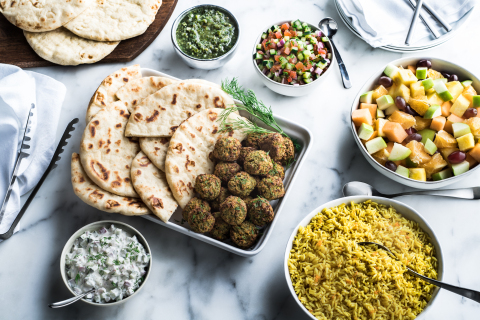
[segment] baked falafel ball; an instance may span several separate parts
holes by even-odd
[[[252,134],[248,134],[247,138],[245,140],[245,147],[250,147],[256,149],[260,149],[259,144],[264,138],[268,136],[268,133],[250,133]]]
[[[273,162],[273,166],[272,170],[269,171],[267,175],[274,176],[276,176],[283,180],[285,176],[285,171],[282,165],[276,162]]]
[[[220,212],[216,212],[211,215],[213,215],[215,219],[215,223],[211,232],[212,237],[218,240],[226,240],[229,236],[231,226],[222,219],[221,216]]]
[[[193,197],[187,204],[183,210],[182,214],[183,220],[188,221],[188,218],[192,212],[210,212],[211,208],[208,202],[196,197]]]
[[[285,152],[283,156],[280,161],[281,164],[283,165],[287,165],[287,164],[292,162],[294,158],[295,154],[295,148],[293,143],[291,139],[286,137],[283,137],[284,144],[285,148]]]
[[[218,197],[211,201],[211,204],[212,210],[217,211],[219,211],[221,203],[226,200],[227,197],[231,195],[227,188],[223,187],[222,186]]]
[[[239,164],[230,162],[220,162],[215,166],[214,175],[218,177],[221,181],[226,182],[228,182],[234,175],[242,170],[241,166]]]
[[[219,195],[221,187],[221,180],[213,174],[201,174],[196,177],[195,184],[195,191],[199,194],[200,198],[207,200],[211,200],[215,199]]]
[[[239,140],[233,137],[227,136],[225,137],[220,137],[217,141],[214,148],[213,154],[218,160],[225,161],[234,161],[238,158],[240,154],[241,144]]]
[[[247,211],[246,205],[244,201],[240,198],[235,196],[229,196],[220,206],[220,211],[222,219],[226,222],[231,225],[239,225],[245,220]]]
[[[243,166],[246,156],[251,152],[256,150],[255,148],[249,147],[242,147],[240,151],[240,154],[238,159],[237,160],[238,163]]]
[[[268,200],[261,197],[257,197],[248,203],[247,208],[248,215],[251,222],[260,227],[265,225],[273,221],[274,217],[274,213],[273,209]]]
[[[271,200],[278,199],[284,196],[285,192],[283,182],[279,177],[275,176],[267,176],[261,180],[258,186],[258,190],[260,194],[264,199]]]
[[[268,152],[269,156],[276,162],[281,160],[285,153],[285,147],[284,140],[282,135],[278,133],[271,133],[259,143],[260,149],[264,150],[264,151]]]
[[[248,248],[254,244],[258,236],[258,230],[253,223],[248,221],[244,221],[241,225],[236,226],[232,226],[230,233],[233,242],[238,246],[242,248]]]
[[[228,190],[234,195],[240,197],[245,197],[249,195],[254,189],[256,185],[256,180],[251,176],[247,172],[242,171],[234,175],[229,181],[228,184]]]
[[[215,223],[215,219],[213,215],[209,212],[199,211],[195,211],[190,214],[188,218],[188,222],[193,232],[201,233],[210,232],[213,228]]]
[[[244,164],[244,168],[247,173],[254,175],[263,175],[267,174],[273,167],[272,161],[269,155],[264,151],[260,150],[256,150],[249,153],[245,159]]]

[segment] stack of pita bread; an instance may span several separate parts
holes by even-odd
[[[44,59],[60,65],[73,65],[94,63],[102,59],[113,51],[120,41],[143,34],[153,21],[162,3],[160,0],[39,0],[0,0],[0,11],[11,23],[24,30],[24,34],[29,44],[38,55]]]
[[[72,154],[72,182],[75,193],[86,203],[103,211],[120,213],[126,215],[140,215],[153,213],[166,223],[178,207],[183,208],[194,195],[194,181],[199,174],[213,173],[214,167],[212,153],[217,139],[225,134],[233,135],[240,140],[245,139],[246,133],[239,131],[220,133],[219,115],[224,109],[234,104],[234,100],[216,84],[201,80],[191,80],[177,81],[162,77],[142,77],[139,65],[134,65],[117,71],[105,78],[92,97],[87,109],[86,120],[87,124],[82,137],[79,154]],[[241,118],[236,112],[229,115],[231,121]]]

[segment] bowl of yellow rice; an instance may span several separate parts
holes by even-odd
[[[439,289],[408,273],[405,265],[425,276],[442,281],[443,277],[443,257],[440,244],[433,230],[421,215],[412,208],[395,200],[376,197],[352,196],[331,201],[317,208],[304,218],[294,230],[287,244],[284,267],[288,286],[294,298],[302,309],[311,319],[334,320],[406,319],[423,319],[427,311],[431,308],[439,293]],[[398,257],[397,261],[381,249],[372,246],[364,247],[357,244],[362,241],[376,242],[386,246]]]

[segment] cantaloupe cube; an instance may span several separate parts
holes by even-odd
[[[427,102],[431,105],[442,105],[443,103],[444,102],[436,92],[431,93],[427,94]]]
[[[390,122],[385,123],[383,130],[384,133],[389,140],[394,142],[401,143],[408,135],[403,128],[401,124],[394,122],[388,121]]]
[[[452,153],[456,151],[460,151],[459,150],[458,148],[440,148],[442,149],[438,149],[441,155],[446,159],[448,159],[448,156]]]
[[[397,84],[402,84],[408,87],[409,86],[413,83],[417,82],[418,79],[416,77],[412,71],[408,69],[402,69],[404,70],[399,70],[399,72],[398,76],[395,80]]]
[[[374,104],[361,103],[360,105],[360,109],[368,109],[370,112],[372,116],[372,119],[374,119],[376,118],[377,106],[378,105]]]
[[[443,130],[442,130],[438,132],[437,133],[434,142],[438,149],[439,148],[452,148],[457,147],[457,140],[451,135],[447,132]]]
[[[465,88],[462,94],[468,101],[469,99],[470,105],[473,101],[473,96],[477,95],[477,93],[473,86],[468,86],[470,87]]]
[[[433,118],[431,123],[430,128],[436,131],[438,131],[443,130],[446,122],[446,118],[443,116],[438,116],[440,117]]]
[[[385,148],[377,152],[372,154],[372,156],[376,161],[382,165],[385,165],[386,161],[388,161],[388,157],[390,156],[390,152]]]
[[[444,78],[442,74],[439,72],[433,69],[428,69],[427,73],[427,77],[433,79],[433,80],[441,78]]]
[[[474,158],[468,153],[467,153],[466,157],[466,161],[469,162],[469,168],[471,169],[477,165],[478,165],[478,161]]]
[[[382,85],[380,85],[373,91],[372,100],[374,101],[384,95],[386,95],[388,94],[388,90]]]
[[[421,117],[417,116],[415,116],[416,123],[414,127],[417,131],[420,131],[430,127],[432,120],[433,119],[425,119]]]
[[[475,138],[476,139],[480,139],[480,118],[476,117],[473,117],[462,121],[469,126],[471,131]]]
[[[416,98],[416,97],[425,96],[425,87],[421,84],[423,83],[419,81],[419,82],[412,83],[410,86],[410,91],[411,97]]]
[[[400,123],[404,129],[406,129],[410,128],[415,125],[416,121],[414,116],[411,115],[404,112],[398,110],[393,112],[393,113],[389,118],[389,120],[398,123]]]
[[[451,113],[454,114],[459,117],[462,117],[464,113],[469,107],[470,103],[469,100],[462,95],[461,94],[453,104],[450,110]]]
[[[471,133],[468,134],[464,135],[456,139],[457,141],[459,150],[464,152],[473,149],[475,145],[474,135]]]
[[[480,143],[477,143],[473,149],[469,152],[469,155],[475,159],[476,161],[480,162]]]
[[[450,101],[445,101],[441,106],[442,114],[442,116],[447,117],[452,113],[450,111],[452,104]]]
[[[424,168],[411,168],[409,169],[410,173],[409,177],[412,179],[420,181],[426,181],[426,173]]]
[[[371,113],[369,109],[357,109],[352,112],[352,119],[355,125],[355,126],[359,127],[362,123],[367,123],[365,124],[372,125],[373,121]]]
[[[464,88],[462,84],[458,81],[452,81],[446,83],[446,86],[453,98],[451,99],[454,103],[456,100],[464,90]]]
[[[446,123],[443,129],[449,133],[453,133],[453,131],[452,124],[455,123],[463,122],[465,120],[453,114],[451,114],[451,115],[447,117],[447,119]]]

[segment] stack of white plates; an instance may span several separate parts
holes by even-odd
[[[379,47],[380,48],[388,51],[409,53],[410,52],[414,52],[427,50],[438,46],[446,42],[452,38],[461,28],[467,22],[475,8],[473,8],[458,21],[454,24],[452,24],[453,30],[449,32],[444,34],[436,39],[432,36],[423,39],[409,46],[402,43],[397,43],[390,45]],[[338,12],[340,16],[343,21],[352,32],[360,38],[363,39],[361,35],[357,32],[352,23],[352,20],[345,13],[342,9],[337,0],[335,0],[335,5]],[[423,23],[419,19],[418,24]]]

